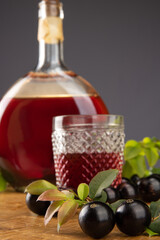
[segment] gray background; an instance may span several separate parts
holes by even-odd
[[[126,139],[135,139],[140,140],[145,136],[155,136],[160,138],[160,93],[159,95],[160,84],[160,0],[155,0],[63,0],[65,13],[64,25],[65,43],[65,61],[68,67],[84,77],[93,85],[100,94],[112,114],[123,114],[125,117],[126,133]],[[0,98],[6,91],[18,78],[34,68],[37,62],[38,48],[38,44],[36,40],[37,30],[37,8],[38,0],[3,0],[0,5]]]

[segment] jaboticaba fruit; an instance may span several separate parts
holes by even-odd
[[[121,183],[121,184],[124,183],[130,183],[130,180],[128,178],[124,178],[123,176]]]
[[[128,182],[124,183],[123,183],[118,186],[118,188],[120,195],[121,199],[137,199],[138,197],[138,192],[137,188],[134,184],[130,183],[126,183]]]
[[[119,192],[118,190],[112,187],[107,187],[109,188],[105,188],[104,190],[107,194],[107,202],[111,204],[112,203],[117,201],[117,199],[118,201],[120,197]]]
[[[146,202],[157,201],[160,197],[160,179],[158,179],[158,178],[151,175],[152,176],[148,176],[150,177],[139,179],[141,180],[137,183],[139,191],[141,199]]]
[[[49,206],[51,202],[49,201],[37,201],[37,199],[39,196],[37,195],[33,195],[29,193],[27,193],[26,198],[26,204],[30,210],[36,214],[41,215],[45,215],[46,211]]]
[[[145,230],[150,224],[151,220],[151,215],[150,210],[146,203],[143,202],[139,200],[134,200],[130,199],[125,201],[117,208],[115,215],[117,227],[118,227],[120,231],[128,235],[134,236],[142,234]]]
[[[93,202],[91,202],[84,205],[79,214],[79,223],[81,228],[85,233],[93,238],[97,238],[95,239],[101,238],[108,234],[113,228],[115,224],[115,219],[114,214],[111,208],[106,204],[101,202],[95,201]]]
[[[131,182],[136,185],[137,185],[138,181],[140,180],[139,176],[135,174],[135,176],[134,174],[131,178]]]

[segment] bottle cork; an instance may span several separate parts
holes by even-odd
[[[40,7],[39,14],[39,20],[38,37],[38,41],[43,40],[48,44],[54,44],[59,42],[63,42],[64,38],[63,33],[63,22],[62,24],[63,15],[62,4],[58,1],[60,0],[44,0],[40,2],[39,7]]]

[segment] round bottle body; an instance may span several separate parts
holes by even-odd
[[[40,179],[45,179],[55,183],[55,178],[53,157],[51,141],[52,123],[52,118],[56,116],[74,114],[107,114],[108,111],[102,100],[91,85],[85,80],[71,72],[64,72],[53,74],[35,73],[28,73],[24,78],[19,80],[6,94],[2,99],[0,106],[0,165],[2,173],[5,178],[15,189],[21,191],[32,181]]]

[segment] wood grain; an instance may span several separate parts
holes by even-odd
[[[6,192],[4,193],[0,193],[0,240],[59,240],[67,240],[92,239],[86,236],[81,230],[78,223],[78,215],[75,216],[74,219],[64,225],[61,229],[59,235],[56,230],[57,220],[53,218],[49,224],[45,228],[44,221],[43,217],[37,216],[30,212],[27,207],[25,203],[25,194],[12,192]],[[150,238],[146,236],[129,237],[118,231],[116,226],[113,231],[103,239],[120,240],[122,239],[125,240],[133,239],[138,240],[149,240]],[[154,237],[153,240],[160,240],[160,237]]]

